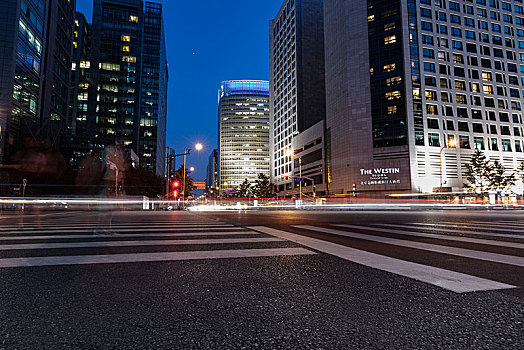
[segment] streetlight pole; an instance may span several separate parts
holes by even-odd
[[[185,205],[185,197],[186,177],[186,156],[189,155],[192,148],[185,148],[184,150],[183,157],[184,155],[183,174],[182,193],[182,203],[184,207]],[[197,143],[194,147],[197,151],[199,151],[203,149],[203,145],[201,143]]]
[[[185,196],[186,172],[186,155],[190,153],[191,149],[191,148],[187,149],[184,149],[184,151],[183,156],[184,154],[183,170],[182,195],[182,202],[184,206],[185,204]]]
[[[443,163],[442,158],[443,152],[445,148],[455,148],[456,146],[456,141],[453,137],[453,139],[448,140],[445,145],[441,148],[440,153],[440,186],[439,190],[440,196],[441,202],[443,198],[442,188],[443,190]]]
[[[170,177],[171,162],[171,158],[172,159],[171,155],[175,153],[174,149],[170,147],[166,147],[166,202],[169,198],[170,186],[171,175]]]
[[[302,203],[302,156],[299,156],[299,176],[300,180],[299,185],[299,198],[301,205]]]
[[[441,201],[442,201],[443,195],[442,195],[443,177],[443,167],[442,156],[443,150],[447,147],[443,146],[440,151],[440,183],[439,192],[440,196],[439,196]]]

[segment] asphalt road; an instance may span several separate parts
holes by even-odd
[[[200,213],[178,212],[122,212],[104,216],[94,212],[60,212],[20,216],[0,215],[0,349],[406,349],[524,349],[524,213],[513,211],[487,212],[461,211],[370,211],[356,212],[265,211]],[[110,230],[111,235],[93,235],[93,230]]]

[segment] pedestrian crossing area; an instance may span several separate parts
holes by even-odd
[[[141,214],[136,217],[129,213],[116,214],[111,218],[96,213],[87,213],[69,218],[57,217],[40,222],[39,221],[0,223],[0,268],[14,268],[48,266],[105,264],[118,263],[138,263],[164,261],[176,261],[206,259],[222,259],[314,255],[314,251],[290,243],[278,238],[211,218],[183,212],[177,212],[161,215],[152,212],[148,215]]]
[[[520,288],[524,287],[524,222],[514,221],[495,222],[468,222],[464,223],[450,222],[429,223],[411,222],[399,224],[385,223],[362,224],[292,225],[289,230],[278,230],[261,226],[249,228],[290,240],[309,248],[336,256],[349,261],[430,284],[459,293]]]
[[[274,227],[271,222],[264,226],[239,226],[210,216],[186,212],[160,213],[117,213],[113,215],[87,212],[68,215],[51,215],[42,220],[18,220],[0,221],[0,272],[4,269],[50,266],[161,262],[199,260],[297,256],[314,257],[324,253],[351,262],[425,283],[458,293],[524,288],[524,221],[506,220],[489,222],[475,221],[460,222],[456,221],[345,223],[302,224]]]

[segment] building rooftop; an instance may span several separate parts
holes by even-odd
[[[220,97],[236,95],[264,95],[269,96],[269,82],[260,80],[230,80],[228,81],[222,81],[220,89]]]

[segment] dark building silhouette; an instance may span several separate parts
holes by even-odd
[[[219,186],[218,179],[218,175],[219,170],[218,165],[218,149],[214,149],[209,156],[209,160],[206,171],[206,191],[209,196],[214,197],[218,195]]]

